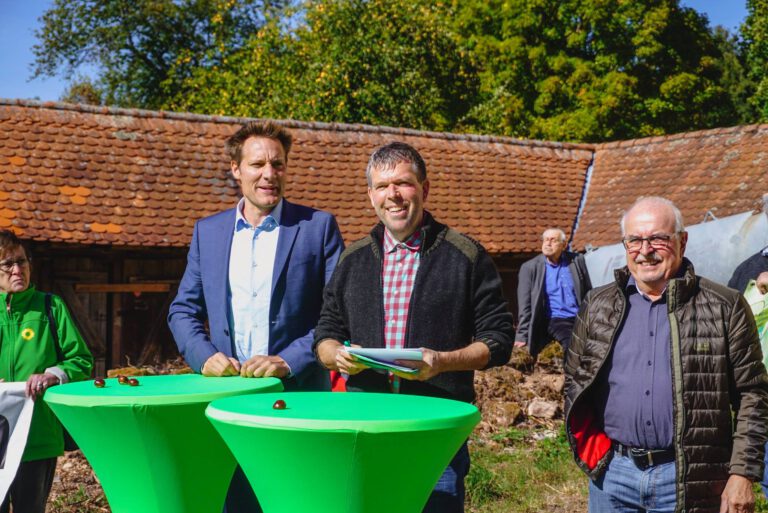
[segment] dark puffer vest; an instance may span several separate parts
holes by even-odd
[[[753,317],[747,303],[739,293],[694,274],[693,264],[684,259],[685,275],[670,281],[666,292],[671,333],[671,365],[673,381],[674,448],[676,453],[677,493],[677,512],[719,512],[720,496],[730,474],[737,474],[758,482],[762,478],[764,447],[768,433],[768,382]],[[614,283],[595,289],[589,293],[578,315],[566,362],[565,411],[568,438],[577,463],[591,479],[599,478],[612,458],[611,441],[602,430],[600,413],[596,412],[592,386],[598,379],[605,379],[601,372],[626,314],[627,304],[626,286],[630,275],[626,267],[616,271]]]

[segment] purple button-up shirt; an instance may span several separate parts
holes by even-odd
[[[659,300],[653,301],[638,291],[634,278],[630,278],[627,288],[628,300],[626,319],[617,336],[614,349],[606,364],[607,379],[603,380],[602,396],[604,403],[604,429],[609,438],[628,446],[650,449],[665,449],[673,446],[673,402],[671,356],[671,334],[667,308],[666,290]]]

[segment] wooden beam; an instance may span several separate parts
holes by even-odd
[[[162,326],[167,322],[167,318],[169,307],[176,295],[177,287],[174,287],[168,294],[164,303],[158,311],[153,323],[144,342],[144,346],[140,355],[138,365],[140,366],[145,365],[156,358],[162,351],[162,347],[158,338],[158,334]]]
[[[90,320],[88,312],[77,297],[74,291],[71,283],[57,280],[54,285],[54,291],[60,295],[71,312],[78,326],[83,337],[95,354],[95,356],[103,356],[106,352],[106,343],[99,334],[98,330],[93,325]]]
[[[111,323],[111,332],[108,336],[110,341],[110,350],[111,362],[109,362],[110,368],[116,368],[124,366],[123,357],[123,332],[122,298],[121,294],[111,294],[107,296],[108,300],[108,305],[112,307],[109,316],[108,323]],[[118,258],[112,261],[111,266],[109,281],[114,282],[122,282],[124,279],[123,258]]]
[[[96,293],[168,293],[171,289],[171,284],[167,283],[148,283],[79,283],[75,284],[75,292]]]

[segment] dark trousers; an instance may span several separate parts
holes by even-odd
[[[241,467],[237,465],[229,487],[225,503],[224,513],[262,513],[262,510],[250,484]],[[6,513],[1,511],[0,513]]]
[[[570,317],[568,318],[553,318],[549,319],[548,328],[548,334],[560,343],[563,349],[564,355],[567,350],[571,340],[571,336],[576,317]]]
[[[21,463],[19,467],[15,478],[4,501],[0,507],[0,513],[8,513],[12,504],[14,513],[45,513],[46,504],[52,484],[56,466],[57,458],[37,460]]]
[[[465,489],[465,485],[464,480],[469,471],[470,463],[470,458],[466,441],[460,448],[438,481],[424,508],[422,513],[464,513]]]

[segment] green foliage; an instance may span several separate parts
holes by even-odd
[[[538,470],[545,474],[552,474],[557,475],[560,473],[563,460],[570,460],[572,455],[564,429],[558,431],[557,437],[551,438],[546,438],[540,441],[536,448],[535,465]]]
[[[103,105],[104,93],[99,86],[91,78],[83,76],[79,76],[72,81],[60,98],[60,101],[71,103],[93,105]]]
[[[275,19],[256,34],[245,48],[229,57],[225,66],[200,69],[188,84],[170,103],[169,108],[254,116],[286,117],[318,121],[381,124],[426,129],[450,130],[467,111],[470,99],[474,96],[474,71],[460,52],[445,23],[449,17],[440,6],[424,0],[372,0],[364,1],[335,0],[331,1],[309,1],[302,6],[301,18],[305,21],[290,32],[282,30]]]
[[[52,76],[60,72],[69,78],[83,64],[97,65],[100,69],[99,88],[103,90],[106,103],[157,109],[164,103],[162,83],[169,81],[169,72],[173,67],[175,80],[182,80],[200,66],[216,66],[229,51],[242,46],[263,23],[265,14],[280,9],[281,1],[235,0],[54,0],[53,4],[40,19],[42,26],[36,32],[39,43],[34,46],[35,61],[34,76]]]
[[[501,0],[465,2],[457,0],[456,28],[480,71],[481,97],[460,124],[467,130],[558,140],[593,141],[628,138],[735,123],[739,119],[732,99],[720,83],[723,75],[723,52],[703,16],[673,0],[649,0],[633,2],[617,2],[605,0]]]
[[[563,430],[560,428],[557,436],[536,441],[530,437],[531,432],[510,429],[512,444],[507,444],[501,449],[471,444],[471,467],[466,481],[469,510],[475,513],[499,513],[512,511],[521,513],[545,511],[586,511],[587,479],[574,462]]]
[[[759,483],[754,483],[753,487],[753,491],[756,499],[754,513],[768,513],[768,502]]]
[[[69,493],[60,495],[54,499],[49,501],[47,511],[54,513],[77,511],[79,513],[102,513],[108,505],[105,497],[103,493],[93,496],[91,496],[86,488],[81,484]]]
[[[528,432],[524,430],[514,427],[510,427],[506,432],[494,434],[491,438],[493,441],[503,443],[509,446],[517,445],[521,443],[527,443],[528,439]]]
[[[482,458],[472,462],[470,466],[470,471],[467,476],[465,482],[467,500],[476,507],[487,504],[502,497],[502,491],[498,481],[494,473],[486,465]]]
[[[760,122],[768,120],[768,75],[766,71],[768,67],[768,0],[747,0],[748,15],[741,29],[746,60],[747,74],[754,84],[756,89],[755,93],[750,99],[751,106],[757,110]]]
[[[768,80],[764,78],[768,55],[768,0],[750,0],[742,45],[723,29],[711,29],[706,18],[675,0],[442,0],[56,0],[43,17],[35,52],[36,75],[73,74],[82,64],[98,64],[99,79],[88,83],[77,80],[68,96],[120,105],[224,115],[399,126],[427,130],[462,131],[565,141],[605,141],[753,122],[760,116],[768,120]]]
[[[743,47],[740,43],[739,38],[721,27],[715,27],[714,32],[715,41],[723,56],[722,65],[722,74],[720,83],[727,92],[736,110],[739,124],[756,123],[760,118],[758,110],[750,99],[755,95],[756,84],[749,76],[745,61]]]

